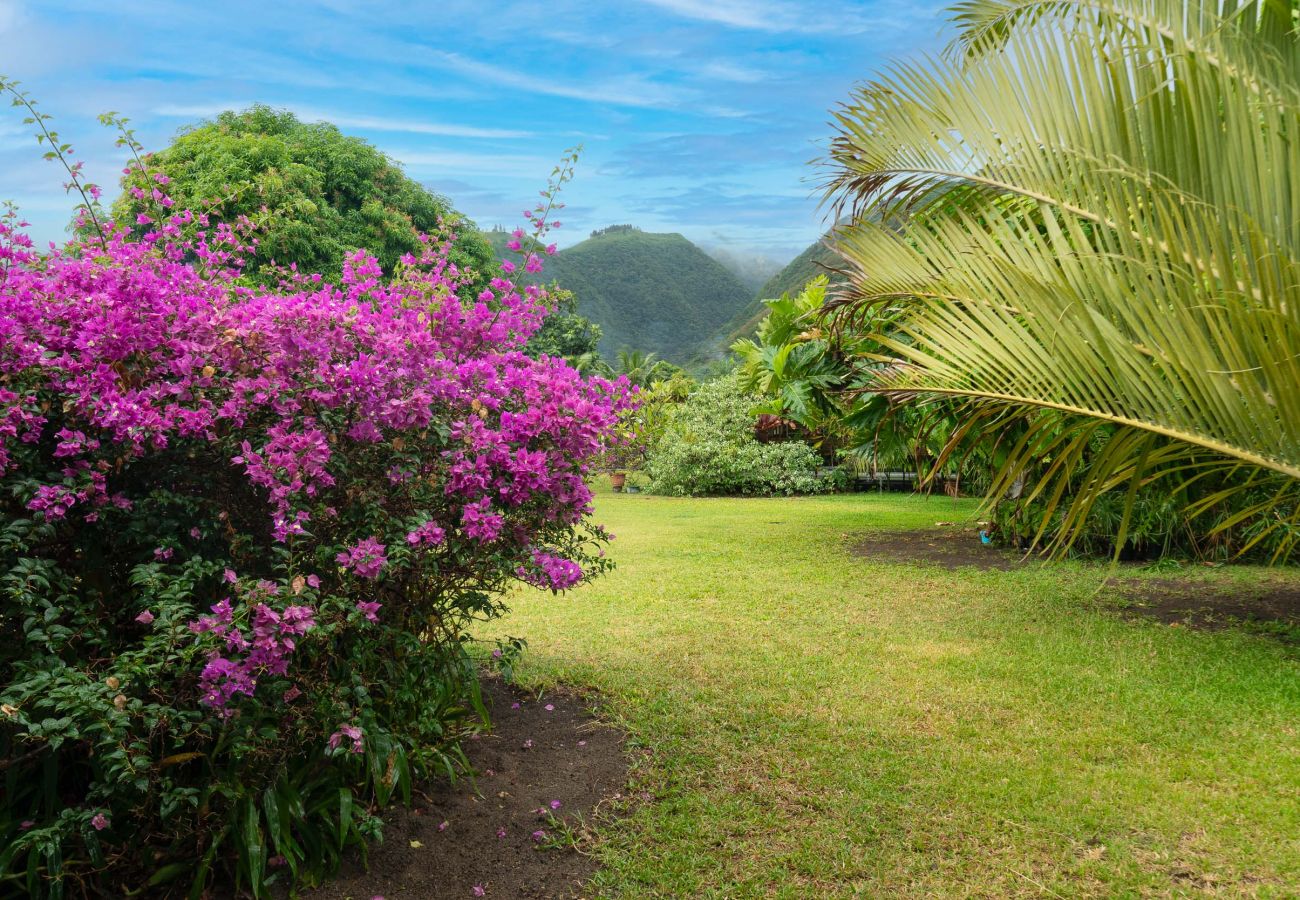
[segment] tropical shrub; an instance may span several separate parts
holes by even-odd
[[[830,156],[829,195],[849,217],[837,244],[852,275],[847,304],[890,325],[873,336],[898,364],[877,374],[872,389],[900,398],[953,398],[966,406],[956,439],[978,431],[996,436],[1002,450],[988,496],[993,503],[1011,491],[1044,507],[1037,536],[1063,551],[1085,532],[1093,506],[1115,491],[1122,509],[1113,545],[1123,548],[1140,490],[1159,484],[1212,535],[1243,526],[1252,534],[1236,551],[1270,545],[1270,558],[1283,559],[1300,539],[1300,224],[1295,142],[1300,133],[1300,43],[1293,3],[1130,0],[1043,3],[1038,0],[970,0],[953,7],[961,36],[943,59],[896,67],[885,79],[867,84],[839,111]]]
[[[487,242],[448,201],[405,175],[400,165],[361,138],[345,135],[333,124],[300,122],[291,112],[258,105],[241,112],[224,111],[211,120],[187,127],[168,148],[141,158],[148,166],[134,166],[123,181],[123,191],[112,210],[117,222],[135,225],[141,216],[155,218],[157,185],[148,173],[167,176],[167,195],[178,207],[206,213],[211,221],[234,223],[244,216],[258,223],[260,232],[247,269],[264,283],[276,283],[280,269],[292,266],[303,273],[322,273],[328,280],[338,280],[345,255],[365,247],[386,272],[393,272],[403,254],[421,254],[420,234],[455,225],[462,235],[451,251],[452,262],[491,278],[496,258]],[[142,236],[151,227],[147,221],[136,226]],[[121,143],[133,143],[126,132]]]
[[[668,363],[657,363],[673,371],[671,376],[645,387],[629,384],[635,392],[636,403],[622,410],[616,432],[618,440],[612,441],[602,459],[602,468],[609,472],[643,471],[648,456],[658,444],[676,408],[688,398],[695,385],[694,381],[681,370]]]
[[[803,441],[761,443],[754,437],[755,416],[753,411],[762,398],[741,389],[737,375],[733,374],[701,384],[688,399],[671,410],[663,432],[648,454],[647,465],[651,492],[681,496],[740,494],[797,494],[830,491],[834,483],[821,473],[822,458]]]
[[[159,191],[144,240],[110,224],[71,164],[72,182],[86,199],[78,226],[89,235],[45,256],[36,254],[12,214],[0,224],[0,763],[0,892],[7,896],[158,892],[186,886],[197,897],[221,869],[258,896],[277,883],[312,883],[379,831],[378,811],[393,798],[409,797],[413,779],[455,767],[455,737],[481,707],[464,631],[469,622],[501,613],[501,590],[517,580],[558,592],[602,571],[604,531],[590,522],[586,476],[627,401],[622,387],[520,352],[545,309],[540,288],[516,289],[504,272],[475,295],[454,261],[454,236],[427,237],[388,274],[363,250],[343,259],[338,284],[306,275],[277,291],[243,287],[237,275],[255,252],[241,227],[175,209],[164,173],[146,173]],[[544,232],[547,206],[534,215]]]
[[[755,411],[797,423],[823,453],[834,452],[853,469],[875,472],[881,467],[915,471],[927,489],[940,477],[970,486],[980,482],[987,464],[988,447],[971,446],[961,455],[943,452],[962,423],[956,404],[942,399],[924,405],[899,402],[885,394],[868,390],[887,364],[880,361],[881,346],[863,326],[863,320],[833,306],[825,275],[811,279],[800,292],[762,301],[766,311],[753,338],[737,340],[731,348],[739,362],[740,384],[764,398]]]

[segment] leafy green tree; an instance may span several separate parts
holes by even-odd
[[[170,178],[165,188],[177,207],[207,212],[217,221],[233,221],[243,215],[263,226],[255,261],[264,281],[273,277],[270,263],[337,278],[344,254],[364,246],[390,272],[404,253],[419,254],[418,232],[437,232],[440,220],[462,232],[452,253],[452,261],[487,275],[495,262],[486,240],[447,201],[406,176],[398,164],[361,138],[345,135],[329,123],[302,123],[290,112],[257,105],[242,112],[225,111],[212,120],[184,129],[170,147],[147,158],[148,170]],[[156,184],[138,170],[123,179],[123,192],[112,208],[115,220],[133,224],[139,215],[156,216],[158,211],[151,194]]]
[[[544,320],[541,326],[530,338],[524,351],[535,358],[544,355],[565,359],[583,371],[592,370],[599,358],[597,347],[602,335],[601,327],[577,312],[576,300],[573,294],[554,286],[549,293],[555,306]]]
[[[854,468],[873,471],[881,467],[915,470],[925,482],[941,476],[952,486],[980,479],[987,462],[979,447],[970,447],[961,455],[943,452],[961,422],[956,404],[943,399],[923,406],[901,403],[887,395],[865,390],[889,363],[879,361],[881,348],[860,321],[828,307],[829,278],[818,275],[796,294],[764,301],[766,312],[754,338],[738,340],[731,346],[738,359],[741,386],[764,397],[754,411],[794,422],[804,430],[815,447],[839,452]]]
[[[1275,557],[1285,556],[1300,537],[1300,173],[1294,158],[1300,134],[1300,48],[1295,3],[1270,0],[1225,5],[1207,0],[970,0],[954,8],[961,37],[943,60],[908,66],[864,87],[838,113],[829,193],[849,219],[838,243],[853,272],[849,307],[892,312],[872,319],[890,324],[872,335],[899,364],[876,373],[872,389],[897,397],[954,398],[967,404],[961,434],[983,431],[998,436],[1005,451],[989,494],[994,499],[1019,485],[1043,510],[1036,536],[1063,550],[1080,534],[1097,502],[1118,492],[1123,499],[1116,546],[1122,546],[1138,491],[1158,483],[1180,496],[1190,514],[1213,514],[1213,531],[1253,522],[1253,534],[1238,550],[1273,540]]]
[[[822,439],[841,445],[850,438],[843,434],[843,422],[854,402],[847,389],[856,381],[851,362],[860,354],[856,347],[863,339],[852,334],[850,346],[840,346],[831,340],[823,314],[828,283],[825,276],[817,276],[796,294],[784,293],[778,298],[762,301],[767,313],[760,323],[754,338],[739,339],[730,347],[740,360],[741,385],[767,398],[756,411],[792,420]]]

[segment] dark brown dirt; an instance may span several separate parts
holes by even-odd
[[[882,532],[869,534],[854,545],[853,550],[857,555],[887,562],[908,563],[927,563],[951,570],[966,567],[981,569],[1009,570],[1023,564],[1022,555],[1003,547],[982,544],[977,529],[965,529],[948,526],[940,528]]]
[[[465,743],[467,754],[477,773],[476,779],[425,786],[428,801],[417,801],[412,809],[389,812],[383,843],[371,850],[368,872],[358,863],[348,864],[336,879],[317,891],[304,893],[309,900],[367,900],[380,895],[388,900],[486,897],[507,898],[582,898],[584,885],[597,870],[594,860],[569,847],[546,847],[564,836],[539,809],[568,823],[575,832],[624,796],[629,768],[620,733],[594,719],[580,695],[550,691],[539,699],[491,679],[484,683],[485,700],[492,712],[493,731]],[[546,835],[540,843],[533,836],[539,830]],[[558,800],[561,806],[552,814],[551,803]]]
[[[1293,579],[1276,578],[1248,587],[1210,585],[1189,579],[1162,578],[1158,579],[1124,579],[1119,582],[1120,593],[1127,603],[1126,610],[1167,624],[1201,628],[1222,628],[1243,623],[1286,626],[1300,628],[1300,584]]]
[[[1113,595],[1119,599],[1127,613],[1156,619],[1166,624],[1200,628],[1222,628],[1248,623],[1279,632],[1289,639],[1292,629],[1300,635],[1300,580],[1279,576],[1249,587],[1210,584],[1190,578],[1118,579]],[[977,529],[942,524],[934,528],[870,533],[856,541],[852,552],[868,559],[898,563],[924,563],[950,570],[967,567],[985,570],[1008,570],[1033,563],[1021,554],[1004,547],[981,544]]]

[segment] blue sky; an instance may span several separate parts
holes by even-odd
[[[943,42],[942,4],[897,0],[626,0],[622,2],[351,2],[114,0],[0,0],[0,72],[24,82],[99,183],[113,186],[124,157],[94,116],[110,108],[131,117],[146,147],[163,148],[180,127],[220,111],[265,102],[362,136],[402,163],[412,177],[447,195],[482,226],[516,223],[565,147],[584,144],[577,179],[567,188],[562,246],[605,224],[631,222],[648,230],[681,232],[693,240],[789,258],[817,237],[824,225],[815,194],[816,171],[811,165],[829,133],[829,110],[894,58],[935,51]],[[43,160],[18,110],[0,107],[0,197],[18,201],[38,240],[61,239],[71,206],[58,171]]]

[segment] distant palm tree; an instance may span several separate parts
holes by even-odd
[[[577,372],[586,375],[609,375],[609,368],[597,351],[589,351],[567,359],[569,363]]]
[[[872,384],[877,391],[969,399],[968,429],[1002,433],[1006,454],[989,496],[1001,496],[1029,470],[1038,473],[1025,493],[1063,514],[1056,547],[1068,546],[1098,497],[1119,490],[1128,497],[1117,546],[1122,544],[1136,489],[1162,479],[1175,488],[1198,479],[1238,480],[1195,501],[1193,514],[1221,502],[1247,478],[1258,496],[1221,528],[1250,521],[1286,555],[1300,536],[1300,55],[1296,2],[1283,0],[969,0],[953,8],[961,38],[940,61],[896,66],[886,78],[863,86],[838,113],[827,195],[850,217],[837,242],[855,274],[843,304],[856,311],[890,312],[891,329],[877,336],[891,360]]]
[[[639,387],[647,387],[656,381],[668,378],[676,371],[680,371],[678,367],[657,358],[655,353],[625,348],[618,351],[616,366],[611,368],[611,375],[626,377],[630,383]]]

